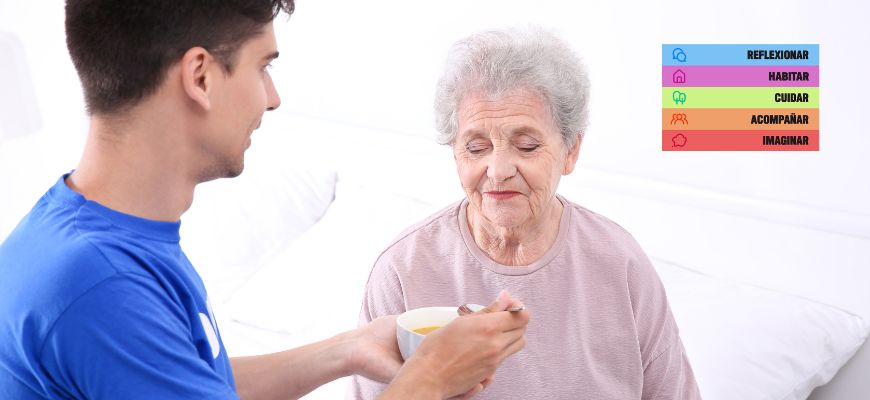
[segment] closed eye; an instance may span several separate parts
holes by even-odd
[[[483,153],[490,147],[490,143],[487,141],[481,140],[473,140],[467,143],[465,148],[467,152],[474,155]]]

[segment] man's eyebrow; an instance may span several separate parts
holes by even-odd
[[[279,57],[279,52],[277,51],[274,52],[268,55],[263,58],[264,61],[270,61],[275,59]]]

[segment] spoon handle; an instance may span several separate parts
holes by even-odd
[[[486,307],[476,304],[464,304],[458,307],[457,312],[460,316],[471,314],[481,310]],[[505,311],[513,312],[517,312],[525,310],[525,305],[514,307],[509,308]]]

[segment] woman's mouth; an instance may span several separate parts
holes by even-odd
[[[490,191],[485,193],[485,195],[493,199],[498,200],[506,200],[511,198],[520,194],[519,192],[513,191]]]

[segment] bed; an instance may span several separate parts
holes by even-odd
[[[860,375],[870,367],[870,356],[864,343],[870,330],[870,295],[865,287],[870,278],[870,222],[867,217],[757,201],[644,178],[581,166],[559,186],[561,194],[620,223],[634,235],[649,254],[665,286],[704,399],[713,400],[752,399],[852,399],[870,396],[870,387]],[[315,341],[355,326],[364,284],[373,261],[400,230],[461,197],[450,152],[428,139],[287,114],[270,115],[255,134],[242,177],[200,185],[182,224],[182,245],[206,282],[224,342],[232,356],[266,353]],[[75,163],[82,138],[71,138],[68,143],[37,134],[0,142],[0,186],[6,189],[0,223],[0,239],[4,238],[40,194]],[[342,399],[346,378],[314,390],[307,399]]]

